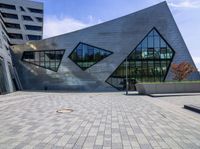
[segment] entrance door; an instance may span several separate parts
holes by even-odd
[[[11,76],[13,88],[14,91],[18,91],[19,90],[16,79],[15,77],[13,68],[10,63],[8,63],[9,71]]]
[[[136,91],[135,83],[136,84],[137,83],[135,79],[128,79],[129,83],[128,81],[129,86],[129,88],[128,86],[129,91]]]
[[[6,84],[5,80],[6,82],[4,74],[3,59],[1,58],[0,58],[0,94],[3,94],[7,92],[6,87],[6,86],[5,82]]]

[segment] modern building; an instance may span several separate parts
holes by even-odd
[[[40,40],[42,39],[43,31],[43,3],[26,0],[0,0],[0,10],[6,29],[8,35],[10,39],[10,44],[23,44],[30,40]]]
[[[15,90],[22,89],[21,83],[20,82],[15,68],[12,63],[10,45],[18,44],[22,44],[30,40],[38,40],[42,38],[43,18],[43,4],[41,3],[24,0],[0,0],[0,94],[3,94],[15,91]]]
[[[16,66],[23,89],[28,90],[61,90],[94,91],[105,91],[124,90],[125,88],[126,72],[126,66],[129,83],[129,89],[134,89],[135,82],[160,82],[172,80],[173,76],[170,70],[170,67],[172,63],[188,62],[194,66],[195,65],[166,2],[163,2],[140,11],[100,24],[80,30],[66,34],[38,41],[32,41],[22,45],[17,45],[12,47],[13,50],[14,62]],[[198,72],[190,75],[186,80],[198,80],[200,77]]]
[[[8,64],[6,65],[5,66],[4,61],[5,59],[8,63],[12,63],[12,61],[10,55],[8,41],[6,40],[9,40],[8,35],[7,37],[6,31],[5,31],[2,23],[0,23],[0,93],[6,93],[10,88],[10,84],[11,84],[9,80],[11,80],[11,78],[9,74],[8,73]],[[5,76],[9,76],[10,77],[6,80]],[[6,72],[5,74],[5,70],[7,70]],[[2,21],[1,19],[0,21]]]

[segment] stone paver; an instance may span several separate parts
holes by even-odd
[[[18,92],[7,95],[0,96],[0,148],[5,149],[9,148],[24,149],[28,148],[43,149],[53,148],[58,149],[64,148],[68,149],[72,148],[77,149],[85,148],[86,149],[123,149],[149,149],[153,148],[157,149],[162,148],[170,148],[177,149],[182,148],[187,149],[189,148],[196,149],[200,148],[200,115],[196,115],[189,111],[182,109],[181,105],[188,100],[192,98],[192,96],[176,97],[172,97],[158,98],[159,97],[154,98],[147,96],[132,95],[126,96],[122,92],[110,93],[53,93],[31,92]],[[71,113],[57,113],[56,110],[60,108],[71,108],[75,111]],[[200,94],[199,96],[199,101],[196,94],[195,97],[195,104],[200,104]],[[174,105],[171,98],[178,101]]]

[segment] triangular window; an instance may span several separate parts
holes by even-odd
[[[129,88],[130,90],[134,89],[134,84],[137,82],[160,82],[164,81],[168,71],[168,69],[173,58],[175,52],[174,51],[161,35],[154,27],[145,37],[139,44],[130,54],[127,58],[127,72],[128,76]],[[126,60],[124,60],[120,65],[112,74],[106,81],[108,83],[114,87],[120,90],[124,90],[126,87]]]
[[[22,61],[27,62],[34,65],[47,69],[54,71],[57,71],[61,62],[62,58],[64,54],[65,50],[43,50],[41,51],[24,51],[22,58]]]

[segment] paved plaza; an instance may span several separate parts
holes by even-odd
[[[175,149],[179,148],[192,149],[200,149],[200,115],[182,108],[184,103],[195,104],[200,104],[200,94],[192,94],[185,96],[177,96],[157,97],[141,96],[134,94],[126,96],[122,92],[104,93],[55,93],[33,92],[17,92],[10,94],[0,96],[0,149],[14,148],[19,149],[27,149],[31,148],[42,149],[49,149],[51,148],[60,149],[64,148],[69,149],[73,148],[78,149],[82,148],[89,149],[111,149],[109,148],[118,149],[140,149],[161,148],[165,149],[170,148]],[[57,113],[56,111],[61,108],[72,108],[74,111],[70,113]]]

